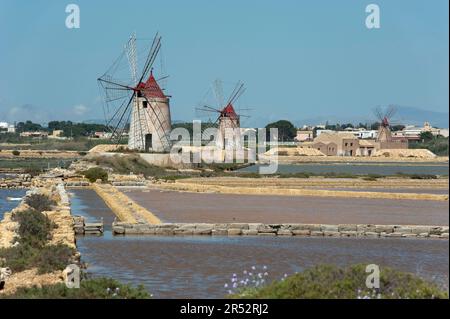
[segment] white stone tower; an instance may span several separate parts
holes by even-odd
[[[152,73],[145,83],[140,83],[136,88],[131,116],[128,145],[128,149],[149,152],[169,152],[171,147],[170,139],[171,123],[171,119],[169,101],[169,97],[163,93]]]

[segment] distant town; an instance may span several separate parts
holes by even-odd
[[[282,146],[296,146],[300,149],[314,149],[318,152],[313,155],[340,156],[373,156],[378,149],[392,149],[425,148],[438,155],[444,156],[448,155],[448,146],[449,128],[435,128],[431,123],[424,121],[423,126],[398,124],[389,126],[389,135],[383,137],[384,133],[380,133],[381,121],[370,124],[332,124],[304,125],[296,128],[290,121],[281,120],[276,122],[268,124],[265,128],[276,127],[279,131],[279,139],[278,144]],[[46,141],[87,140],[105,143],[112,138],[112,133],[110,128],[103,124],[81,123],[76,123],[69,121],[53,121],[45,125],[34,123],[30,121],[10,123],[0,120],[0,143],[19,143],[29,142],[33,143]],[[174,123],[172,127],[185,127],[192,133],[192,123]],[[241,128],[242,134],[249,130],[253,128]],[[125,140],[128,135],[127,130],[123,134]],[[379,142],[384,138],[384,144]]]

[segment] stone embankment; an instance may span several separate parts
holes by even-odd
[[[33,186],[27,193],[25,197],[16,208],[9,212],[5,213],[3,220],[0,223],[0,248],[9,248],[19,244],[15,241],[18,236],[19,225],[13,218],[14,214],[21,211],[27,211],[31,208],[26,204],[25,198],[34,194],[43,194],[54,200],[56,204],[52,207],[51,211],[45,211],[41,213],[44,214],[57,226],[52,230],[50,238],[46,244],[49,245],[56,245],[61,244],[75,249],[75,253],[71,260],[79,262],[80,256],[76,249],[76,243],[73,218],[72,218],[69,198],[61,179],[45,179],[37,178],[32,182]],[[64,275],[62,271],[58,271],[50,273],[38,274],[38,269],[34,268],[14,273],[7,279],[5,288],[0,293],[1,294],[8,294],[13,293],[17,288],[22,287],[39,286],[63,282]]]
[[[162,183],[157,185],[158,188],[177,191],[200,192],[213,192],[227,194],[265,195],[292,196],[334,197],[355,198],[393,199],[421,200],[440,201],[448,201],[449,195],[431,194],[409,193],[380,192],[360,191],[348,191],[322,190],[318,189],[280,188],[258,187],[257,185],[258,181],[255,181],[256,186],[252,187],[233,187],[217,185],[208,185],[177,181],[170,183]]]
[[[0,188],[5,189],[19,189],[30,188],[32,185],[32,176],[28,174],[8,174],[4,177],[0,179]]]
[[[92,187],[108,206],[116,215],[120,221],[130,224],[159,224],[162,222],[155,215],[132,200],[127,196],[121,192],[115,187],[109,184],[93,183]]]
[[[119,235],[167,235],[171,236],[180,235],[185,235],[190,236],[194,235],[239,236],[300,236],[323,237],[353,237],[382,238],[432,238],[449,239],[449,226],[419,226],[413,225],[409,226],[391,225],[371,225],[349,224],[334,225],[316,224],[272,224],[250,223],[219,223],[215,224],[199,223],[172,223],[152,225],[142,223],[132,224],[121,222],[115,222],[113,225],[113,233]]]
[[[14,239],[17,235],[18,225],[13,218],[14,213],[31,209],[25,202],[25,198],[32,195],[33,194],[43,194],[48,196],[56,202],[51,211],[42,212],[57,226],[52,232],[52,238],[48,244],[51,245],[63,244],[76,249],[75,240],[75,235],[73,229],[73,219],[71,215],[70,201],[67,193],[61,180],[55,179],[56,180],[38,181],[33,182],[33,185],[40,185],[32,187],[27,193],[25,197],[19,204],[17,207],[10,212],[5,213],[2,221],[0,221],[0,248],[7,248],[14,244]]]

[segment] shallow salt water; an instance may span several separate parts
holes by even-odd
[[[302,163],[300,164],[279,164],[278,167],[277,173],[306,173],[321,174],[325,173],[348,174],[378,174],[382,175],[409,174],[420,174],[443,175],[449,175],[449,165],[448,164],[402,164],[398,163],[390,164],[385,163],[382,165],[378,163],[367,164],[363,163]],[[238,170],[238,172],[258,172],[259,165],[254,165]]]
[[[4,213],[9,211],[18,206],[19,202],[17,201],[11,201],[7,200],[7,197],[23,197],[27,191],[23,189],[1,189],[0,192],[0,221],[3,217]]]
[[[279,279],[285,274],[291,274],[321,263],[330,263],[338,265],[348,265],[358,263],[374,263],[382,266],[388,266],[418,274],[443,286],[448,288],[449,258],[449,248],[447,240],[387,239],[303,238],[263,237],[199,237],[113,236],[109,230],[101,237],[79,236],[76,241],[84,262],[88,262],[88,272],[95,276],[109,276],[124,282],[136,285],[142,284],[157,298],[222,298],[228,293],[224,286],[234,272],[240,276],[244,270],[250,270],[252,266],[267,266],[270,280]],[[95,217],[109,218],[108,222],[113,220],[114,216],[96,194],[88,190],[72,190],[72,204],[73,214]]]

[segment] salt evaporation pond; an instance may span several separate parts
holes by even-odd
[[[228,293],[223,284],[228,282],[233,273],[242,274],[243,270],[248,270],[253,266],[267,266],[270,279],[279,279],[285,274],[291,274],[321,263],[344,265],[359,263],[372,263],[394,267],[398,269],[415,273],[448,287],[449,261],[449,248],[447,240],[381,239],[285,238],[237,237],[200,237],[112,236],[110,229],[101,237],[81,236],[77,238],[77,246],[82,255],[82,260],[88,263],[88,272],[95,276],[108,276],[123,282],[135,285],[142,284],[157,298],[222,298]],[[72,213],[96,218],[104,217],[106,225],[114,219],[113,215],[102,201],[95,193],[89,190],[72,190]]]
[[[408,174],[423,174],[448,176],[449,172],[449,168],[448,163],[443,164],[429,163],[424,163],[416,164],[410,163],[406,164],[396,163],[302,163],[300,164],[279,164],[278,166],[277,173],[283,174],[292,173],[301,173],[324,174],[328,173],[343,174],[354,174],[363,175],[372,174],[385,175]],[[238,170],[238,172],[259,172],[259,165],[254,165]]]

